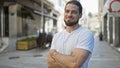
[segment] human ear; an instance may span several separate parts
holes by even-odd
[[[80,13],[79,16],[80,19],[82,17],[82,13]]]

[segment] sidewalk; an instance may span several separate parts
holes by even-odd
[[[31,49],[33,50],[23,51],[18,51],[14,50],[10,52],[5,52],[1,54],[0,55],[0,68],[47,68],[47,53],[49,49]],[[116,50],[109,46],[109,44],[104,41],[99,41],[98,38],[95,38],[95,46],[93,54],[89,64],[89,68],[120,68],[120,52],[119,54]]]
[[[104,41],[99,41],[99,39],[97,38],[95,38],[95,46],[94,51],[92,57],[90,61],[89,68],[120,68],[120,53],[119,53],[106,42]]]
[[[0,68],[47,68],[47,53],[49,49],[30,49],[32,50],[24,51],[16,51],[12,52],[14,51],[10,52],[5,52],[1,54],[0,55]]]

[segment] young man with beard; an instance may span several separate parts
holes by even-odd
[[[74,0],[72,1],[67,2],[66,7],[65,5],[64,20],[66,27],[66,29],[61,32],[58,33],[54,35],[52,42],[51,48],[49,52],[48,53],[48,68],[86,68],[88,67],[88,63],[92,53],[94,45],[94,38],[93,33],[89,30],[85,28],[78,24],[78,22],[82,15],[82,7],[79,1]]]

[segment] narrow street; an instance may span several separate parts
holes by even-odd
[[[99,41],[99,39],[97,38],[95,38],[95,46],[92,58],[91,59],[89,66],[89,68],[120,68],[120,53],[118,52],[107,43],[104,41]]]
[[[33,49],[31,50],[25,51],[21,51],[5,52],[0,54],[0,68],[47,68],[47,53],[49,49]],[[89,68],[120,68],[120,53],[116,51],[116,50],[109,46],[109,44],[104,41],[99,41],[98,38],[95,38],[95,46],[93,54],[89,64]]]
[[[49,50],[49,48],[34,48],[36,47],[36,41],[40,43],[37,43],[40,47],[45,43],[47,42],[51,43],[53,35],[58,32],[65,28],[64,19],[65,21],[67,17],[63,17],[65,16],[65,10],[69,0],[0,0],[0,68],[47,68],[47,54]],[[91,30],[96,34],[94,35],[98,35],[102,37],[104,41],[99,41],[99,37],[95,36],[95,45],[94,50],[92,56],[91,60],[90,58],[89,68],[120,68],[120,6],[120,0],[76,0],[81,3],[82,7],[82,9],[78,8],[83,11],[82,12],[82,16],[80,17],[79,24],[86,28],[90,29]],[[24,50],[20,50],[16,48],[24,48],[23,44],[18,45],[17,41],[22,41],[24,40],[29,41],[30,39],[30,43],[25,43],[31,45],[24,45],[28,47]],[[73,19],[77,20],[75,15],[71,14],[72,19]],[[118,49],[117,51],[115,48],[116,46]],[[109,44],[111,42],[112,46]]]
[[[1,54],[0,55],[0,61],[1,59],[0,64],[0,68],[47,68],[47,61],[46,63],[47,59],[47,53],[49,49],[30,49],[32,50],[24,51],[17,51],[5,52]]]

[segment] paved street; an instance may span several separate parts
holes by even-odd
[[[47,55],[48,49],[33,49],[31,50],[25,51],[21,51],[9,52],[5,53],[7,52],[1,54],[0,57],[0,68],[47,68],[47,64],[46,59],[47,61]]]
[[[91,59],[89,66],[89,68],[120,68],[120,53],[119,53],[114,49],[112,47],[111,48],[109,44],[104,41],[99,41],[97,37],[95,40],[95,46],[92,58]]]
[[[47,61],[46,63],[47,57],[47,53],[49,49],[31,49],[33,50],[23,51],[15,51],[5,52],[0,54],[0,68],[47,68]],[[114,49],[109,46],[109,44],[104,41],[99,41],[98,38],[95,38],[95,46],[93,55],[90,61],[89,68],[120,68],[120,53],[119,53]]]

